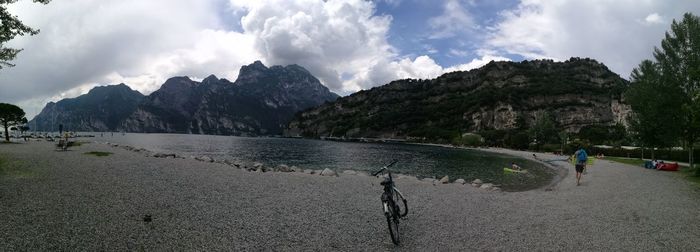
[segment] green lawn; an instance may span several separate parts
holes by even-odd
[[[4,177],[13,178],[25,178],[32,177],[36,174],[33,171],[29,170],[27,164],[19,160],[12,160],[6,157],[0,156],[0,178],[6,178]]]
[[[677,174],[688,180],[692,182],[697,186],[700,187],[700,177],[695,176],[695,170],[690,168],[687,166],[680,165],[680,170]],[[643,167],[644,160],[637,158],[612,157],[605,157],[606,160],[627,164],[636,166]]]
[[[632,158],[616,157],[605,157],[605,160],[607,160],[622,163],[631,165],[638,166],[642,167],[644,163],[644,160],[636,158]]]

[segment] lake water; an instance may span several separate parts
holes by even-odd
[[[396,158],[400,161],[392,168],[392,172],[419,176],[440,178],[447,174],[451,180],[462,178],[468,181],[478,178],[485,182],[501,185],[503,190],[514,191],[534,189],[548,184],[554,176],[554,171],[538,163],[512,156],[479,151],[436,146],[390,143],[368,143],[340,142],[304,139],[276,138],[256,138],[225,136],[170,134],[145,134],[129,133],[125,134],[95,133],[95,140],[128,145],[165,153],[175,153],[185,156],[209,156],[218,160],[228,160],[244,163],[260,162],[268,166],[274,166],[282,164],[293,165],[306,169],[320,169],[329,168],[337,171],[348,170],[374,171]],[[509,167],[513,161],[528,170],[528,174],[503,174],[503,167]]]

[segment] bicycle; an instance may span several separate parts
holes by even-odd
[[[381,197],[384,213],[387,219],[390,234],[392,241],[395,245],[399,245],[400,240],[399,237],[399,227],[398,229],[399,220],[407,215],[408,211],[407,206],[407,201],[396,187],[389,168],[398,162],[398,160],[394,160],[390,163],[371,175],[376,176],[383,171],[387,171],[387,175],[384,180],[379,184],[384,187],[384,191]],[[403,212],[401,206],[396,202],[400,200],[403,204]]]

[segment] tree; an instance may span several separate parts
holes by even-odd
[[[645,60],[636,68],[633,71],[630,78],[631,82],[630,87],[625,94],[628,103],[632,109],[632,113],[628,119],[633,135],[643,147],[650,147],[652,150],[652,158],[654,158],[654,148],[659,147],[668,147],[676,144],[680,135],[678,134],[681,125],[677,123],[682,115],[680,113],[681,104],[677,97],[682,95],[680,90],[677,86],[665,81],[662,77],[661,70],[659,65],[649,60]]]
[[[568,132],[564,130],[565,131],[561,131],[558,136],[559,136],[559,140],[561,144],[560,149],[560,154],[563,155],[564,151],[564,146],[569,143],[568,142],[569,135],[568,137]]]
[[[22,36],[26,34],[35,35],[39,33],[38,29],[34,29],[24,24],[15,16],[9,13],[6,5],[17,2],[19,0],[0,0],[0,70],[4,67],[10,67],[15,66],[10,63],[22,49],[18,49],[5,47],[5,43],[13,39],[17,36]],[[46,4],[51,0],[32,0],[35,2]]]
[[[5,140],[9,142],[9,133],[8,128],[10,127],[27,123],[27,119],[25,117],[25,112],[20,108],[12,104],[0,103],[0,123],[4,128],[5,136]]]
[[[682,127],[681,132],[688,148],[690,166],[694,168],[694,161],[693,157],[694,145],[700,135],[700,17],[694,15],[690,13],[686,13],[680,22],[674,20],[671,25],[671,30],[666,32],[665,37],[661,42],[661,48],[654,48],[654,56],[661,68],[663,81],[671,85],[678,87],[681,91],[681,95],[676,97],[682,104],[680,112],[683,117],[679,122]],[[697,169],[695,174],[700,176],[700,169]]]
[[[535,114],[535,121],[532,127],[530,128],[529,133],[530,136],[535,142],[537,150],[539,150],[542,144],[549,143],[557,137],[558,133],[556,127],[556,123],[549,113],[545,111],[540,111]]]

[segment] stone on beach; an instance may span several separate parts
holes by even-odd
[[[439,183],[444,184],[450,183],[449,182],[449,178],[447,175],[443,177],[439,180]]]
[[[472,181],[472,184],[479,184],[479,185],[483,183],[480,179],[476,179]]]
[[[194,158],[199,161],[208,162],[212,162],[216,161],[212,158],[207,156],[202,156]]]
[[[460,178],[460,179],[455,180],[454,183],[460,184],[464,185],[466,182],[465,180]]]
[[[153,154],[153,157],[160,158],[168,158],[170,157],[175,158],[178,156],[175,154],[170,153],[168,154],[160,153],[157,153]]]
[[[424,178],[422,179],[421,180],[421,181],[433,183],[437,180],[436,179],[430,178]]]
[[[485,183],[481,185],[480,188],[483,189],[489,189],[493,187],[493,184],[489,183]]]
[[[277,171],[282,172],[292,172],[293,170],[288,166],[284,164],[282,164],[277,167]]]
[[[337,176],[337,173],[334,171],[328,168],[325,168],[324,170],[320,172],[320,175],[323,176]]]
[[[357,175],[357,172],[353,170],[345,170],[344,169],[343,174],[348,175]]]
[[[303,173],[308,174],[313,174],[314,172],[314,170],[310,169],[305,169],[304,168]]]

